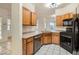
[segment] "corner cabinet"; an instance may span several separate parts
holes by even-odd
[[[53,44],[57,44],[60,45],[60,33],[52,33],[52,42]]]
[[[42,45],[45,44],[51,44],[52,42],[52,33],[43,33],[42,36],[42,40],[41,38]]]
[[[36,19],[37,17],[35,12],[32,12],[26,8],[23,7],[22,13],[23,19],[23,25],[26,26],[35,26],[36,24]]]

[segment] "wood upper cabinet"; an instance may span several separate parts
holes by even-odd
[[[33,37],[29,37],[31,38],[23,39],[22,45],[23,43],[23,55],[32,55],[33,53]]]
[[[23,13],[22,11],[23,15],[22,13],[23,17],[23,25],[28,26],[35,26],[36,24],[36,13],[35,12],[31,12],[31,11],[23,7]]]
[[[52,33],[52,43],[57,44],[59,45],[60,43],[60,33]]]
[[[64,15],[64,19],[74,18],[73,17],[73,13],[68,13]]]
[[[69,18],[69,14],[64,14],[63,17],[64,15],[64,19],[68,19]]]
[[[36,25],[36,21],[37,21],[36,18],[37,20],[37,16],[36,13],[32,12],[32,25]]]
[[[69,13],[69,18],[73,18],[74,16],[74,14],[73,13]]]
[[[56,26],[63,26],[63,20],[66,19],[73,18],[74,16],[74,14],[72,13],[68,13],[63,15],[57,16],[56,17]]]
[[[43,33],[42,38],[42,44],[51,44],[52,42],[52,33]]]
[[[23,25],[30,25],[31,23],[31,12],[27,9],[23,7]]]
[[[63,24],[63,16],[57,16],[56,19],[56,26],[62,26]]]

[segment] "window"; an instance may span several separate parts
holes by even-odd
[[[7,30],[11,30],[10,29],[11,26],[9,25],[11,25],[10,20],[9,18],[7,21]]]
[[[55,30],[55,22],[50,22],[50,28],[51,30]]]

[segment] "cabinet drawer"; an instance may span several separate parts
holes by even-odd
[[[26,50],[27,54],[28,55],[32,55],[33,53],[33,42],[29,42],[28,44],[27,42],[27,48],[26,46],[27,50],[27,52]]]
[[[33,37],[29,37],[31,38],[28,38],[26,43],[28,43],[32,41],[33,41]]]
[[[52,33],[52,35],[59,36],[59,33]]]

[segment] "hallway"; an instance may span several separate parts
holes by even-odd
[[[59,46],[57,45],[51,44],[49,45],[44,45],[39,49],[41,50],[37,50],[39,51],[34,54],[36,55],[73,55],[67,51]]]

